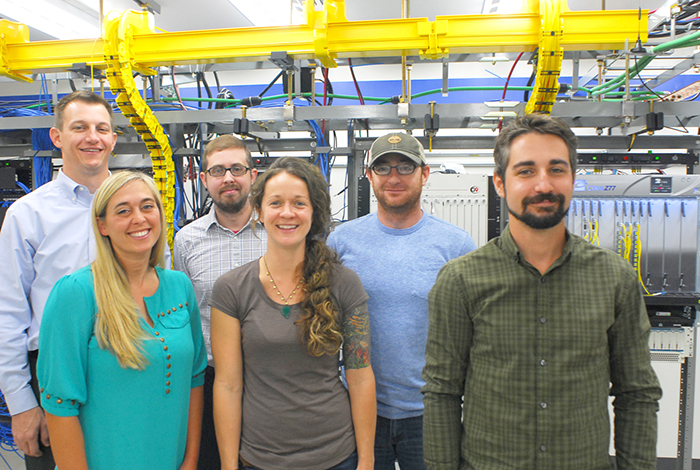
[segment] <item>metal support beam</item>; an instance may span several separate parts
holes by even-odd
[[[695,396],[696,368],[696,358],[694,353],[690,356],[685,358],[681,366],[680,398],[679,415],[679,428],[678,443],[677,466],[678,470],[692,470],[693,417]],[[693,348],[697,340],[697,327],[693,326]]]
[[[340,14],[331,15],[327,10],[338,7],[333,0],[327,0],[323,12],[307,11],[307,25],[280,27],[220,29],[163,33],[133,31],[133,61],[141,67],[256,61],[265,60],[275,51],[285,51],[295,59],[317,59],[327,67],[334,67],[336,58],[359,57],[395,57],[403,55],[437,59],[446,55],[474,52],[518,52],[535,49],[541,40],[541,16],[539,11],[508,15],[484,15],[438,16],[435,21],[419,18],[358,21],[349,22]],[[31,80],[28,74],[64,70],[79,62],[102,69],[106,68],[103,39],[29,42],[21,33],[6,37],[0,52],[0,73],[14,78]],[[647,41],[646,26],[640,29],[637,10],[561,12],[561,26],[565,33],[560,44],[564,50],[620,49],[628,38],[636,39],[638,30],[642,31],[641,41]],[[24,25],[10,23],[4,30],[0,23],[0,32],[14,30]],[[641,16],[646,18],[646,9]]]

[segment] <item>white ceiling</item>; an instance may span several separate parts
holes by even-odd
[[[160,7],[160,13],[155,16],[155,26],[166,31],[181,31],[205,29],[231,28],[251,26],[250,21],[244,16],[227,0],[154,0]],[[438,15],[461,15],[480,14],[483,10],[485,2],[489,6],[493,0],[409,0],[409,13],[411,17],[427,17],[432,20]],[[401,0],[345,0],[347,20],[368,20],[397,18],[401,17]],[[568,0],[570,10],[610,9],[656,9],[666,2],[662,0]],[[57,3],[63,2],[71,4],[93,17],[98,25],[99,0],[48,0]],[[103,7],[105,14],[112,10],[122,11],[139,8],[135,0],[103,0]],[[31,29],[30,40],[47,40],[53,38],[41,32]],[[264,5],[265,0],[249,0]],[[0,16],[4,16],[1,9]]]

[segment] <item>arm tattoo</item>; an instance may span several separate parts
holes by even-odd
[[[367,305],[366,302],[356,308],[348,315],[344,318],[343,327],[344,336],[343,353],[344,361],[346,369],[355,369],[364,368],[370,365],[370,331]]]

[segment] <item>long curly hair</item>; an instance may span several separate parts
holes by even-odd
[[[300,304],[303,313],[296,324],[299,328],[301,340],[310,355],[336,354],[339,350],[343,340],[339,311],[332,298],[331,291],[334,281],[334,271],[340,261],[336,253],[327,247],[323,236],[329,229],[331,224],[330,197],[327,183],[317,168],[301,158],[285,157],[275,161],[267,171],[258,177],[251,190],[250,196],[255,212],[255,222],[259,221],[266,183],[277,174],[287,173],[301,179],[307,186],[312,208],[312,223],[306,239],[304,260],[302,266],[302,276],[305,295]]]

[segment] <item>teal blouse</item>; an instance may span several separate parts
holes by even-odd
[[[202,335],[199,311],[191,283],[184,273],[155,268],[160,281],[156,294],[144,299],[154,327],[143,321],[142,325],[151,337],[142,344],[149,363],[144,370],[124,369],[109,351],[100,348],[94,335],[94,322],[97,311],[91,267],[87,266],[59,280],[51,292],[45,308],[40,332],[39,347],[40,354],[37,369],[41,393],[41,406],[55,416],[78,416],[82,427],[89,468],[97,470],[148,468],[152,470],[175,470],[182,464],[186,443],[190,390],[203,384],[207,358]]]

